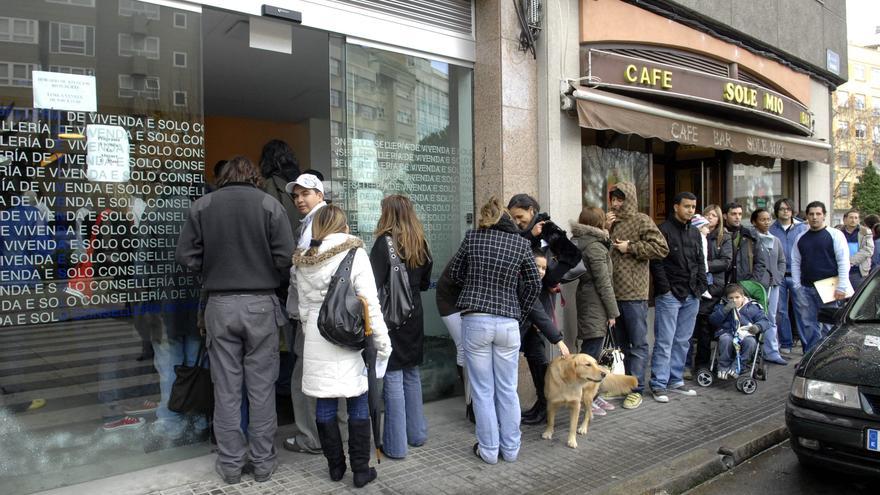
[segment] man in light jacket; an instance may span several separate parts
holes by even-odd
[[[853,290],[857,289],[861,284],[862,280],[870,273],[872,266],[872,256],[875,248],[872,233],[868,228],[860,225],[860,214],[858,210],[852,209],[845,213],[843,224],[835,227],[845,235],[849,251],[851,268],[849,273],[849,277]]]
[[[813,348],[820,340],[826,336],[831,326],[818,322],[818,310],[824,306],[838,306],[841,301],[853,293],[849,278],[850,267],[849,250],[846,239],[840,230],[825,227],[826,208],[823,202],[815,201],[807,205],[806,211],[809,230],[799,236],[792,251],[792,276],[796,283],[795,290],[797,294],[797,308],[802,324],[802,341],[804,354]],[[815,286],[815,282],[827,279],[833,277],[838,277],[832,302],[824,303]]]
[[[776,219],[770,228],[770,233],[777,237],[781,242],[786,261],[786,267],[783,283],[780,284],[778,310],[775,316],[777,323],[780,350],[782,354],[789,354],[794,344],[791,319],[793,316],[798,335],[801,335],[801,324],[796,310],[789,313],[789,304],[796,309],[796,301],[793,289],[796,285],[791,272],[792,249],[797,238],[808,229],[807,224],[800,221],[794,217],[795,207],[793,201],[788,198],[783,198],[776,201],[774,205],[774,215]]]

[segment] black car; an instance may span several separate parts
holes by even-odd
[[[836,310],[821,310],[819,320],[833,325],[830,335],[804,356],[796,372],[786,409],[786,422],[791,434],[791,445],[802,464],[828,467],[855,473],[880,476],[880,276],[876,270],[844,308]]]

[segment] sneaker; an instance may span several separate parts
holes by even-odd
[[[639,407],[642,403],[643,398],[641,393],[637,392],[634,392],[627,394],[622,406],[625,409],[635,409]]]
[[[667,394],[667,391],[663,390],[652,390],[652,393],[654,400],[660,403],[669,403],[669,398]]]
[[[144,418],[127,416],[118,420],[106,423],[102,426],[103,430],[109,432],[127,429],[138,429],[143,427],[146,422]]]
[[[792,349],[790,348],[786,348],[782,347],[784,348],[780,348],[780,353],[784,355],[789,355],[792,353]]]
[[[675,388],[670,388],[669,391],[678,394],[686,396],[696,396],[697,394],[696,390],[690,389],[686,389],[682,387],[677,387]]]
[[[255,469],[253,475],[254,481],[261,483],[269,481],[276,470],[278,466],[278,462],[275,462],[270,470],[267,472],[258,473]]]
[[[154,411],[158,408],[158,403],[153,400],[142,400],[132,401],[123,405],[123,413],[130,416],[142,415],[150,413]]]
[[[310,454],[315,455],[323,453],[322,450],[309,448],[305,446],[298,442],[296,437],[292,437],[287,439],[283,442],[283,449],[294,452]]]
[[[230,484],[237,484],[241,482],[241,473],[231,475],[223,472],[219,464],[215,463],[214,467],[215,471],[221,478],[225,483]]]
[[[606,401],[600,397],[597,397],[593,403],[597,405],[606,411],[611,411],[616,409],[616,407],[610,403]]]
[[[593,401],[591,408],[591,409],[593,416],[603,416],[607,415],[607,412],[594,402]]]

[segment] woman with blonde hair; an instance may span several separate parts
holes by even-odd
[[[303,328],[304,341],[302,390],[307,395],[317,398],[316,421],[323,452],[327,459],[331,480],[338,481],[343,477],[346,467],[341,437],[337,421],[338,398],[347,399],[350,461],[356,487],[361,487],[375,479],[377,475],[375,469],[369,466],[371,431],[367,396],[368,386],[365,364],[360,351],[350,350],[329,342],[320,334],[317,324],[318,316],[332,277],[351,249],[355,251],[349,278],[352,288],[357,295],[366,298],[378,361],[387,360],[391,353],[391,344],[381,311],[374,276],[361,240],[350,234],[344,212],[336,205],[327,205],[316,211],[312,225],[312,238],[309,249],[295,251],[291,282],[296,284],[296,291],[299,295],[299,313]]]
[[[480,210],[479,228],[467,231],[459,249],[450,262],[449,269],[452,280],[462,288],[456,306],[462,310],[462,326],[463,344],[476,421],[476,433],[478,441],[473,448],[474,454],[488,464],[497,464],[499,453],[508,462],[516,461],[521,443],[519,398],[517,394],[518,360],[520,345],[519,323],[532,308],[541,289],[541,279],[528,241],[519,234],[519,229],[494,195]]]
[[[412,299],[412,311],[409,318],[398,326],[389,328],[393,349],[384,381],[383,393],[385,409],[383,435],[383,451],[388,457],[399,459],[406,457],[408,444],[415,447],[423,445],[427,439],[427,423],[423,411],[421,382],[419,368],[423,360],[423,341],[424,337],[423,314],[420,292],[429,289],[432,266],[431,255],[425,239],[424,229],[409,198],[402,195],[391,195],[382,200],[380,217],[374,235],[375,242],[369,256],[379,293],[391,290],[390,279],[395,269],[405,269]],[[388,311],[389,307],[383,306],[383,311]]]

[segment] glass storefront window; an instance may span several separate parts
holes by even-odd
[[[582,150],[582,205],[587,206],[597,206],[607,211],[608,192],[613,185],[621,181],[628,181],[635,184],[638,194],[639,210],[646,214],[650,212],[651,185],[651,155],[645,151],[637,151],[645,149],[645,141],[637,136],[614,135],[613,139],[622,140],[621,147],[606,147],[593,143],[602,138],[601,131],[584,130],[588,135],[584,136]]]
[[[436,280],[459,245],[465,230],[471,227],[473,207],[472,176],[472,70],[446,63],[342,42],[331,39],[330,59],[343,60],[344,78],[331,72],[331,90],[345,94],[347,112],[340,106],[331,107],[331,127],[333,131],[333,199],[348,212],[352,231],[371,246],[382,198],[391,194],[405,194],[411,198],[424,225],[434,264],[432,279]],[[454,346],[437,313],[434,294],[432,290],[422,293],[425,318],[425,359],[422,374],[425,401],[449,395],[456,384]]]
[[[790,187],[790,177],[797,162],[771,158],[749,157],[734,154],[732,168],[732,181],[728,188],[733,201],[743,205],[744,211],[744,222],[748,223],[748,218],[752,211],[758,208],[765,208],[771,211],[775,202],[779,199],[786,197],[792,198]]]
[[[6,38],[0,33],[0,189],[0,389],[0,484],[4,493],[26,493],[138,469],[209,452],[205,417],[174,415],[165,406],[174,366],[182,361],[183,340],[199,342],[195,322],[198,293],[197,281],[174,262],[175,243],[191,201],[202,194],[204,166],[200,14],[187,11],[188,29],[175,29],[172,23],[179,9],[134,1],[15,1],[4,2],[3,15],[15,19]],[[189,54],[187,67],[175,67],[167,57],[173,50]]]

